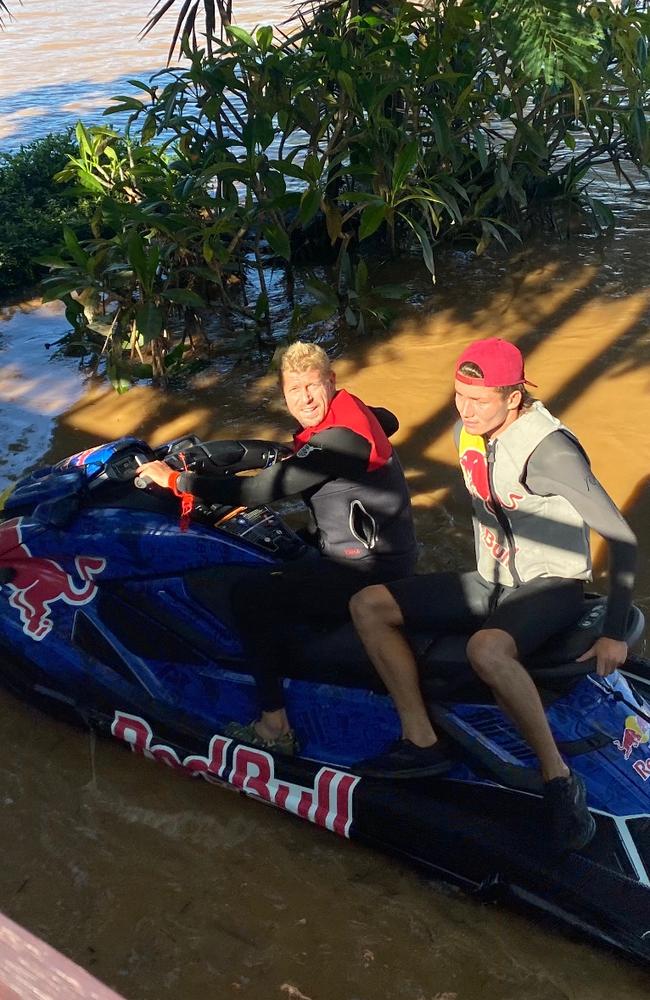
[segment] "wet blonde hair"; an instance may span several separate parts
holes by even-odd
[[[321,346],[316,344],[297,341],[284,350],[281,358],[279,378],[282,387],[285,374],[301,374],[315,367],[323,376],[328,377],[332,371],[329,357]]]

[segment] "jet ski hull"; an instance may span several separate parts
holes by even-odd
[[[300,543],[272,511],[252,511],[218,529],[203,521],[182,532],[169,500],[136,499],[113,485],[111,453],[124,462],[147,447],[138,441],[93,458],[95,470],[107,470],[107,482],[90,498],[83,475],[68,468],[61,474],[33,474],[0,520],[0,679],[17,694],[54,713],[120,739],[135,752],[202,780],[226,784],[326,828],[405,858],[482,896],[509,898],[642,961],[650,961],[650,704],[641,695],[650,664],[637,658],[627,665],[639,680],[638,693],[621,672],[603,682],[574,661],[589,646],[603,605],[592,600],[573,633],[529,665],[542,691],[551,725],[566,757],[585,779],[598,833],[586,849],[562,858],[552,854],[544,837],[540,778],[531,753],[462,663],[464,642],[433,644],[430,636],[411,637],[419,655],[431,715],[453,745],[453,769],[442,778],[395,782],[356,776],[353,762],[377,752],[400,733],[396,712],[361,652],[351,628],[309,634],[297,626],[287,637],[289,679],[285,682],[286,704],[302,745],[302,754],[291,759],[233,742],[222,735],[227,720],[248,721],[256,715],[255,692],[228,609],[228,587],[240,574],[302,556]],[[630,642],[637,641],[643,621],[637,617],[630,627]]]

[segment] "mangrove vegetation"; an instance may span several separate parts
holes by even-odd
[[[150,80],[131,80],[132,91],[115,97],[105,112],[106,125],[76,128],[76,143],[55,178],[86,205],[85,225],[66,224],[60,249],[39,259],[52,270],[44,282],[45,299],[62,299],[77,336],[98,340],[109,357],[114,386],[126,389],[135,374],[145,372],[162,381],[200,346],[206,314],[242,343],[276,343],[278,335],[303,333],[310,324],[333,316],[359,333],[390,318],[392,302],[406,293],[400,286],[375,284],[378,261],[415,254],[434,282],[440,246],[454,242],[480,255],[492,246],[502,252],[542,225],[566,236],[578,212],[600,233],[613,223],[610,209],[590,194],[590,172],[597,163],[609,162],[627,184],[650,163],[650,142],[646,113],[650,81],[647,53],[650,20],[644,4],[558,0],[451,0],[427,3],[348,3],[316,5],[287,27],[262,26],[250,32],[231,23],[231,4],[195,1],[183,5],[172,45],[180,44],[183,58]],[[281,332],[274,327],[267,280],[271,267],[283,275],[289,316]],[[150,27],[174,1],[156,5]],[[293,298],[297,280],[306,294]],[[111,127],[117,113],[126,126]]]

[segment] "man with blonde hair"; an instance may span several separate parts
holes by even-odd
[[[274,564],[233,588],[233,606],[257,682],[261,711],[260,718],[246,725],[235,723],[226,728],[228,736],[278,752],[293,753],[297,745],[284,706],[282,681],[284,644],[280,623],[297,618],[319,622],[347,620],[349,599],[362,587],[405,577],[415,570],[416,544],[409,493],[401,466],[388,438],[399,426],[390,410],[369,407],[344,389],[336,390],[336,377],[326,353],[319,345],[296,342],[285,351],[281,359],[280,382],[288,411],[298,424],[290,457],[252,477],[220,479],[215,476],[173,473],[162,461],[142,466],[139,474],[163,486],[190,493],[209,503],[256,506],[299,494],[311,511],[315,530],[314,540],[323,558],[281,567]]]

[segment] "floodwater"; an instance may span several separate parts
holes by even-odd
[[[481,904],[390,859],[233,793],[186,778],[43,716],[0,693],[1,909],[131,1000],[199,1000],[243,997],[252,1000],[570,1000],[646,999],[648,972],[502,907]],[[641,542],[637,602],[650,614],[650,485],[647,457],[650,447],[650,245],[650,200],[645,193],[629,196],[604,175],[596,184],[617,215],[618,230],[602,241],[583,233],[567,243],[539,239],[508,259],[498,254],[479,261],[459,251],[441,257],[435,289],[410,261],[397,262],[386,280],[410,280],[413,297],[392,331],[337,348],[339,382],[369,401],[393,408],[402,422],[396,441],[409,476],[422,546],[422,567],[464,566],[472,559],[468,513],[450,439],[453,417],[450,378],[454,358],[472,338],[503,333],[521,345],[539,397],[577,433],[590,454],[596,473],[629,518]],[[285,436],[290,426],[262,357],[234,367],[224,357],[167,398],[143,385],[120,399],[97,378],[78,372],[78,361],[38,345],[53,342],[66,325],[55,308],[28,304],[0,313],[0,488],[31,462],[57,458],[107,439],[133,433],[156,443],[191,430],[203,436]],[[81,65],[69,84],[69,100],[75,100],[74,80],[88,80],[93,64],[85,49],[104,40],[96,28],[71,45]],[[605,552],[597,545],[597,580],[605,587]],[[129,4],[111,3],[112,27]],[[135,67],[117,62],[111,73],[132,76]],[[54,3],[52,17],[68,4]]]
[[[6,29],[0,36],[0,149],[5,150],[75,124],[80,117],[87,123],[101,122],[116,127],[125,120],[113,115],[102,119],[102,112],[115,94],[138,93],[128,83],[129,79],[146,79],[166,66],[169,47],[178,11],[183,7],[178,1],[164,16],[159,26],[140,41],[139,36],[155,0],[27,0],[21,8],[18,0],[7,0],[14,19],[4,18]],[[268,5],[255,0],[235,0],[236,23],[246,27],[263,23],[283,24],[293,8],[290,0],[276,0]]]

